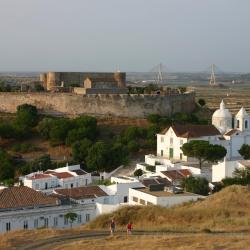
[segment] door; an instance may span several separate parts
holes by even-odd
[[[173,148],[169,148],[169,158],[172,159],[174,154],[173,155],[174,151],[173,153]]]

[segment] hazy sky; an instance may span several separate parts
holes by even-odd
[[[128,71],[148,71],[162,61],[171,71],[201,71],[207,69],[213,62],[224,71],[231,71],[250,72],[250,0],[0,0],[0,71],[43,71],[47,70],[68,71],[113,71],[117,69]]]

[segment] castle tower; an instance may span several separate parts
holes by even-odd
[[[45,73],[41,74],[40,75],[40,81],[42,85],[44,88],[45,89],[47,89],[47,74]]]
[[[47,88],[45,88],[49,91],[52,90],[58,85],[60,85],[60,73],[54,72],[49,72],[47,75]]]
[[[212,117],[212,124],[223,134],[232,129],[232,115],[229,110],[225,108],[225,105],[223,99],[222,102],[220,104],[220,108],[215,111]]]
[[[249,130],[250,122],[250,117],[248,113],[246,111],[244,107],[243,106],[237,114],[236,113],[235,120],[235,129],[237,129],[241,131],[248,130]]]
[[[126,74],[124,73],[122,73],[118,71],[114,73],[114,78],[117,82],[117,87],[121,88],[125,88],[126,86]]]

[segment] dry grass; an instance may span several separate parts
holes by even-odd
[[[233,250],[238,249],[247,249],[250,243],[250,236],[246,237],[239,236],[231,237],[224,237],[203,235],[190,236],[133,236],[128,238],[124,236],[109,237],[105,239],[99,239],[95,240],[93,245],[93,240],[84,240],[76,241],[49,248],[55,250],[80,250],[85,249],[92,250],[90,249],[101,250],[118,249],[123,250],[136,249],[153,250],[174,249],[178,250],[195,249],[229,249]]]
[[[97,218],[89,224],[85,226],[73,229],[63,230],[37,230],[12,232],[0,235],[0,249],[18,249],[18,247],[32,243],[32,241],[44,240],[52,237],[72,235],[82,233],[86,234],[86,229],[97,230],[108,229],[111,217],[115,217],[118,227],[124,230],[126,224],[130,219],[133,223],[135,229],[154,230],[165,231],[163,230],[176,231],[195,232],[210,231],[225,231],[232,232],[249,231],[250,225],[250,192],[247,187],[237,186],[231,186],[209,197],[205,200],[186,204],[172,208],[137,206],[123,208],[111,214],[101,216]],[[242,235],[229,237],[216,236],[212,234],[202,235],[193,234],[188,236],[183,235],[173,236],[168,235],[156,237],[148,236],[133,236],[128,239],[123,235],[105,239],[74,241],[69,241],[62,246],[58,243],[54,249],[141,249],[166,249],[166,245],[170,249],[245,249],[250,243],[250,236],[245,236],[243,241]]]
[[[123,228],[130,221],[132,221],[136,229],[141,229],[148,230],[152,229],[157,230],[184,231],[198,231],[208,229],[212,231],[236,231],[249,230],[250,222],[250,192],[247,187],[235,186],[231,186],[209,197],[203,201],[193,202],[172,208],[168,208],[153,206],[149,207],[141,206],[130,206],[122,208],[114,213],[100,216],[89,224],[85,226],[85,228],[92,229],[108,228],[111,218],[115,218],[118,227]]]

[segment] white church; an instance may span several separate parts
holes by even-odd
[[[235,116],[234,119],[230,112],[225,106],[224,101],[221,101],[220,108],[215,111],[212,117],[212,125],[173,125],[167,128],[159,134],[157,134],[157,156],[160,157],[167,158],[173,161],[190,161],[187,157],[183,155],[183,153],[180,147],[185,143],[194,140],[204,140],[208,141],[212,144],[217,144],[222,146],[226,148],[227,150],[226,160],[242,159],[238,151],[243,144],[250,144],[250,117],[243,106],[240,110]]]

